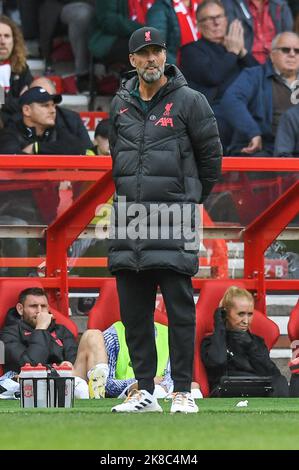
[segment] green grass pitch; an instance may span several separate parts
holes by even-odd
[[[107,399],[101,400],[86,400],[76,401],[74,409],[25,410],[20,408],[19,401],[0,400],[0,449],[78,449],[135,450],[139,449],[156,450],[248,449],[299,449],[299,399],[269,399],[249,398],[248,408],[236,408],[237,399],[206,399],[198,401],[200,412],[195,415],[169,414],[170,403],[161,401],[165,413],[121,414],[111,413],[109,408],[120,401]]]

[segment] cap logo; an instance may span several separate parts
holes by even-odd
[[[145,34],[145,42],[148,42],[152,40],[151,37],[151,31],[146,31]]]
[[[46,93],[46,90],[42,88],[40,88],[39,92],[40,90],[40,93]]]

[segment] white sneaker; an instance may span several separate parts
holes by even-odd
[[[126,399],[122,404],[117,405],[110,410],[113,412],[161,412],[163,411],[156,398],[147,391],[145,390],[132,390]]]
[[[105,398],[105,388],[107,380],[108,374],[108,367],[109,366],[105,365],[102,367],[95,367],[91,372],[89,378],[88,389],[89,387],[89,397],[92,398],[96,399]]]
[[[177,393],[173,393],[172,403],[170,411],[170,413],[175,413],[179,412],[184,413],[197,413],[198,411],[198,407],[195,403],[194,399],[191,394],[192,393],[186,392],[175,392]]]

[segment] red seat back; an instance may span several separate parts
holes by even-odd
[[[289,318],[288,327],[288,335],[292,344],[294,341],[295,343],[291,345],[293,351],[298,350],[298,351],[294,354],[299,355],[299,299],[297,303],[295,306],[292,310]]]
[[[88,329],[98,329],[103,331],[109,327],[114,323],[120,320],[120,311],[119,302],[115,278],[111,278],[105,282],[100,291],[100,294],[95,304],[88,314]],[[160,298],[155,311],[155,321],[162,324],[168,325],[168,320],[163,300]]]
[[[202,392],[204,396],[209,396],[209,388],[207,376],[205,368],[201,360],[200,352],[201,342],[206,335],[214,332],[214,313],[219,303],[225,292],[230,286],[234,285],[242,288],[246,288],[242,282],[229,280],[216,280],[204,283],[202,287],[198,301],[196,305],[196,337],[195,346],[194,369],[194,380],[199,383]],[[255,310],[250,330],[254,334],[263,337],[269,350],[275,344],[280,334],[278,326],[259,311]]]

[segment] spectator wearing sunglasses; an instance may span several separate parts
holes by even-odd
[[[262,64],[265,63],[271,50],[271,45],[272,41],[277,34],[287,31],[292,31],[293,27],[293,18],[290,8],[285,0],[222,0],[230,23],[236,19],[240,20],[244,30],[245,46],[247,50],[251,52],[257,61]]]
[[[221,102],[222,112],[229,123],[234,129],[234,135],[228,151],[230,155],[238,155],[273,156],[274,150],[274,142],[279,120],[283,113],[293,106],[291,99],[293,82],[298,79],[299,63],[299,38],[296,33],[286,32],[276,36],[272,42],[270,58],[265,64],[242,71],[240,75],[226,91]]]

